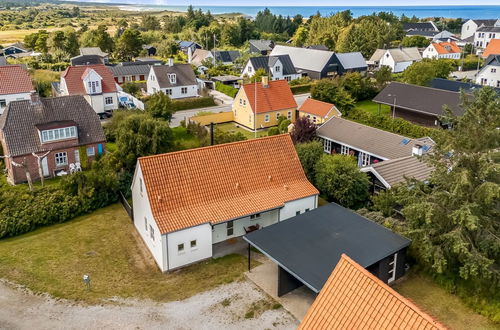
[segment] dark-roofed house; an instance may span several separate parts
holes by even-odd
[[[490,55],[485,61],[483,66],[476,76],[476,83],[478,84],[490,86],[496,88],[500,88],[500,55]]]
[[[100,47],[82,47],[84,48],[80,48],[80,55],[93,55],[101,57],[105,65],[106,64],[107,64],[109,60],[109,54],[101,50]]]
[[[33,154],[40,156],[46,155],[41,160],[41,171],[43,176],[48,177],[69,173],[80,168],[80,159],[86,155],[90,161],[97,155],[104,152],[105,136],[99,118],[84,97],[79,95],[40,99],[34,95],[33,100],[12,101],[0,118],[0,138],[4,152],[6,166],[9,182],[15,184],[27,181],[25,169],[14,164],[26,164],[28,170],[32,179],[40,179],[38,160]]]
[[[195,42],[191,41],[187,41],[181,40],[183,41],[178,41],[178,43],[180,50],[186,54],[188,54],[189,50],[194,53],[195,50],[197,49],[201,49],[202,47],[202,46]]]
[[[469,19],[469,20],[465,22],[462,26],[461,31],[461,37],[462,39],[466,39],[474,36],[474,35],[478,28],[485,27],[500,26],[500,19]]]
[[[100,64],[93,65],[69,66],[61,75],[61,79],[59,84],[53,84],[53,89],[54,95],[62,96],[67,95],[83,95],[87,101],[97,113],[103,115],[105,112],[112,111],[118,108],[118,104],[117,87],[112,73],[107,66]]]
[[[431,82],[430,87],[454,92],[458,92],[463,91],[470,94],[484,86],[470,82],[467,82],[451,80],[440,78],[434,78]],[[500,96],[500,88],[495,88],[495,89]]]
[[[201,49],[196,49],[191,56],[188,52],[188,63],[191,63],[198,67],[202,66],[204,61],[212,61],[221,63],[225,65],[232,65],[236,59],[240,57],[241,53],[238,51],[212,51]]]
[[[260,53],[261,55],[265,55],[269,54],[274,47],[274,42],[271,40],[256,40],[253,39],[249,40],[249,47],[250,53]]]
[[[500,25],[496,26],[486,26],[478,28],[474,35],[474,44],[476,48],[483,49],[487,47],[491,41],[496,39],[500,39]]]
[[[73,57],[70,59],[70,63],[72,66],[83,65],[100,64],[104,64],[104,59],[102,56],[96,55],[80,55]]]
[[[403,118],[417,124],[432,127],[447,127],[447,123],[442,121],[441,116],[445,115],[444,108],[446,105],[457,116],[463,115],[464,110],[460,106],[461,102],[460,93],[439,89],[396,82],[392,82],[383,89],[373,100],[376,103],[388,105],[392,107],[393,116]]]
[[[276,45],[271,52],[270,56],[288,55],[290,58],[297,72],[303,76],[307,76],[313,79],[320,79],[354,71],[361,72],[366,71],[367,65],[360,53],[347,53],[343,54],[330,51],[295,47]]]
[[[32,93],[36,93],[29,74],[19,65],[8,65],[4,66],[0,66],[0,115],[8,104],[13,101],[30,99]]]
[[[242,73],[243,76],[246,75],[249,77],[253,76],[257,70],[264,69],[270,76],[270,80],[285,80],[289,81],[297,79],[301,77],[297,72],[289,56],[287,55],[279,55],[277,56],[270,56],[250,57]]]
[[[346,254],[384,283],[390,283],[404,275],[406,250],[411,241],[394,233],[382,226],[363,217],[355,212],[334,203],[330,204],[305,212],[285,221],[277,223],[245,235],[244,239],[278,265],[278,290],[277,295],[281,296],[303,285],[307,287],[316,293],[320,292],[342,255]]]
[[[109,69],[113,74],[115,81],[120,85],[126,82],[139,81],[145,81],[147,78],[152,64],[145,62],[123,62],[113,66],[108,66]]]
[[[417,47],[410,47],[406,48],[400,47],[401,48],[385,49],[377,49],[371,57],[367,63],[375,67],[389,66],[394,73],[402,72],[408,67],[415,62],[422,60],[422,57]]]
[[[412,22],[404,23],[403,26],[403,30],[407,32],[408,31],[432,31],[439,32],[439,30],[435,24],[434,22],[430,21],[426,22]]]
[[[24,57],[37,56],[41,55],[41,53],[39,52],[35,52],[32,50],[26,47],[23,43],[18,42],[13,44],[9,45],[4,48],[3,49],[4,56],[7,58],[13,58],[15,59]]]
[[[147,77],[147,92],[149,96],[158,92],[163,92],[173,99],[192,97],[198,96],[198,84],[193,70],[190,64],[175,64],[170,60],[168,65],[154,65],[150,67],[150,71]]]
[[[310,45],[305,48],[311,49],[322,50],[328,51],[329,50],[327,46],[320,44],[316,44],[318,45]]]

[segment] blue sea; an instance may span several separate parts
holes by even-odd
[[[375,12],[385,11],[393,13],[398,16],[404,14],[410,17],[415,16],[419,18],[439,17],[471,19],[487,19],[500,18],[500,6],[451,6],[445,6],[268,6],[272,13],[285,16],[293,16],[297,14],[307,17],[314,15],[319,11],[321,15],[328,15],[332,13],[349,9],[353,14],[354,17],[371,14]],[[200,8],[204,11],[210,10],[212,14],[235,13],[239,13],[254,17],[260,11],[267,7],[265,6],[205,6],[193,6],[196,8]],[[123,9],[134,10],[158,10],[181,11],[186,11],[187,6],[151,5],[148,4],[142,5],[134,4],[119,6]]]

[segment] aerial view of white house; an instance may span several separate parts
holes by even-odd
[[[417,47],[411,47],[407,48],[399,47],[401,48],[385,49],[377,49],[368,62],[369,64],[379,68],[383,66],[389,66],[394,73],[402,72],[409,66],[415,62],[423,59]]]
[[[279,55],[275,56],[269,56],[251,57],[248,61],[243,70],[242,75],[245,76],[252,77],[258,69],[263,69],[271,76],[271,80],[281,80],[283,79],[289,81],[297,79],[301,77],[301,74],[297,73],[297,72],[289,56],[287,55]]]
[[[289,135],[278,135],[264,138],[139,158],[131,189],[134,206],[134,225],[151,252],[159,268],[163,271],[169,271],[211,257],[217,244],[284,220],[317,207],[318,199],[318,191],[306,178]]]
[[[151,66],[147,80],[147,93],[149,96],[158,92],[162,92],[168,95],[173,99],[192,97],[198,96],[198,86],[194,72],[192,69],[190,64],[174,64],[173,60],[169,60],[167,65],[159,65]]]
[[[493,87],[500,88],[500,55],[490,55],[486,60],[483,66],[476,76],[476,83],[482,85],[487,85]]]

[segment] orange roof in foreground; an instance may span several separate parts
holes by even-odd
[[[342,329],[447,329],[407,299],[402,296],[343,253],[338,263],[298,328],[303,330]]]
[[[275,81],[269,81],[268,87],[263,87],[261,82],[247,84],[243,85],[243,88],[250,104],[252,111],[258,113],[262,113],[292,108],[297,108],[297,104],[287,81],[283,80],[277,80]],[[257,107],[255,104],[255,96],[257,90]],[[255,111],[256,107],[258,111]]]
[[[447,42],[433,43],[433,45],[436,50],[439,54],[444,54],[461,53],[461,50],[454,41],[450,42]]]
[[[306,113],[315,115],[321,117],[326,117],[329,113],[329,112],[333,110],[334,112],[333,116],[337,115],[338,116],[337,110],[333,104],[316,100],[311,98],[308,98],[301,106],[299,110]]]
[[[486,58],[491,55],[500,55],[500,39],[492,39],[489,43],[487,47],[485,49],[482,55],[483,58]]]
[[[153,156],[139,158],[138,161],[143,174],[144,182],[154,217],[162,234],[208,223],[213,224],[280,207],[286,202],[317,194],[317,190],[306,178],[289,134],[274,136],[182,151]]]

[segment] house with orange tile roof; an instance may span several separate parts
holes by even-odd
[[[308,98],[301,106],[298,111],[300,117],[305,117],[312,121],[315,124],[321,124],[328,120],[329,118],[334,117],[341,117],[341,112],[337,109],[335,105],[330,103],[320,101],[310,98]]]
[[[279,117],[284,116],[292,122],[296,119],[297,104],[290,88],[286,80],[281,80],[269,81],[268,77],[262,77],[262,82],[258,82],[245,84],[240,88],[234,99],[232,106],[232,110],[234,117],[234,121],[238,124],[252,130],[267,128],[277,125]]]
[[[71,95],[83,95],[87,102],[91,105],[95,112],[101,116],[105,113],[118,109],[118,89],[112,72],[103,64],[94,64],[90,65],[70,66],[61,74],[60,82],[52,84],[53,94],[58,96]]]
[[[492,39],[487,46],[481,56],[482,57],[485,59],[489,57],[491,55],[500,55],[500,39]]]
[[[317,207],[318,190],[307,180],[289,134],[255,139],[139,158],[131,188],[132,192],[134,225],[162,271],[168,271],[212,257],[223,242],[236,239],[247,233],[282,221]]]
[[[433,42],[424,50],[423,54],[423,58],[438,59],[444,59],[442,58],[451,59],[461,59],[461,50],[454,40],[449,42]]]
[[[31,79],[27,71],[23,69],[20,65],[5,65],[0,67],[0,114],[2,114],[7,105],[12,101],[21,100],[31,100],[31,94],[35,92]]]
[[[409,300],[398,293],[345,254],[343,254],[338,263],[299,326],[299,330],[365,329],[381,329],[390,330],[394,329],[421,330],[441,330],[447,328]]]

